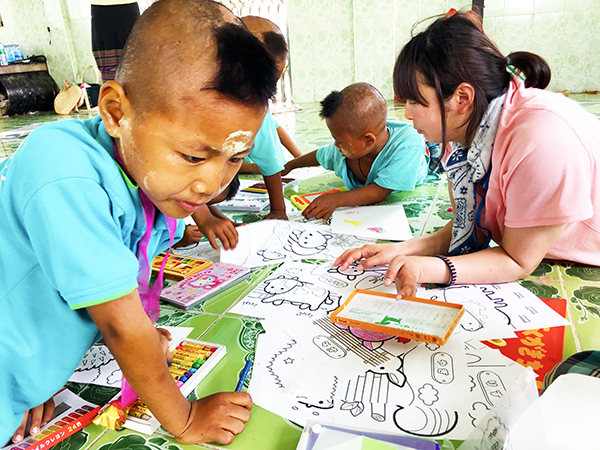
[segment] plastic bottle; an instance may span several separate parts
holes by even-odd
[[[15,61],[14,45],[10,44],[9,45],[5,45],[4,48],[7,58],[8,64],[14,63]]]
[[[0,66],[6,66],[8,65],[8,61],[7,57],[6,52],[3,45],[0,42]]]
[[[24,59],[20,46],[17,44],[15,44],[14,47],[15,54],[15,58],[18,62],[19,61]]]

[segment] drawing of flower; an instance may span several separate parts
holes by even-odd
[[[384,228],[382,227],[378,227],[378,226],[376,227],[370,227],[366,229],[373,232],[375,233],[382,234],[383,234],[386,232]]]

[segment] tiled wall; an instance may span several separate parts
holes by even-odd
[[[395,57],[410,37],[412,25],[422,19],[448,11],[452,7],[460,9],[471,4],[447,0],[289,0],[291,62],[294,98],[295,102],[312,102],[320,100],[333,89],[340,89],[356,81],[367,81],[380,89],[386,98],[392,98],[393,92],[391,76]],[[504,54],[519,50],[536,52],[548,60],[553,74],[549,89],[558,91],[567,90],[574,92],[600,90],[600,0],[485,0],[484,28]]]
[[[95,64],[91,51],[91,17],[89,1],[81,0],[0,0],[0,11],[4,25],[0,30],[0,42],[8,44],[19,44],[25,56],[40,55],[45,55],[48,60],[49,71],[59,86],[64,86],[64,79],[68,77],[71,83],[87,65]],[[92,76],[86,76],[86,80],[90,82],[96,79]]]
[[[294,100],[298,102],[312,102],[320,100],[333,89],[340,89],[355,81],[367,81],[377,86],[388,99],[393,96],[391,75],[395,57],[410,35],[412,25],[420,19],[443,13],[452,7],[459,9],[469,5],[470,1],[461,3],[451,0],[288,0],[292,80]],[[484,28],[505,54],[517,50],[528,50],[539,54],[547,59],[554,73],[549,89],[575,92],[600,90],[600,0],[485,0]],[[90,12],[89,0],[0,0],[0,11],[4,24],[0,29],[0,42],[20,44],[25,55],[44,54],[48,59],[50,73],[60,86],[67,76],[71,81],[85,66],[95,63],[91,51]]]

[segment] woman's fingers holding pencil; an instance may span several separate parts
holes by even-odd
[[[215,442],[224,445],[230,444],[236,435],[242,432],[245,424],[250,418],[250,413],[253,403],[250,395],[244,392],[228,392],[214,394],[192,402],[188,420],[184,428],[176,437],[179,442],[193,444]]]

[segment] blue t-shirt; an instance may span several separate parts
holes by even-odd
[[[269,176],[282,171],[286,162],[283,152],[282,145],[277,132],[278,124],[273,117],[268,111],[256,136],[253,148],[244,162],[254,162],[260,170],[263,176]]]
[[[45,125],[34,131],[11,157],[0,164],[0,442],[6,442],[17,428],[25,411],[46,401],[64,385],[89,347],[100,337],[99,331],[85,308],[122,297],[136,289],[138,268],[136,254],[138,242],[145,231],[145,220],[137,188],[121,171],[115,161],[112,141],[99,117],[85,121],[67,120]],[[150,260],[158,253],[168,248],[169,237],[164,215],[158,211],[156,223],[148,248]],[[176,240],[183,234],[183,221],[179,221]]]
[[[346,187],[351,190],[372,184],[394,191],[410,191],[423,182],[428,173],[428,165],[429,159],[426,153],[425,142],[411,124],[387,121],[387,125],[390,135],[386,144],[375,159],[368,175],[366,183],[359,181],[347,166],[345,157],[341,155],[333,140],[329,145],[317,149],[316,158],[320,165],[329,170],[333,170],[338,177],[342,178]]]

